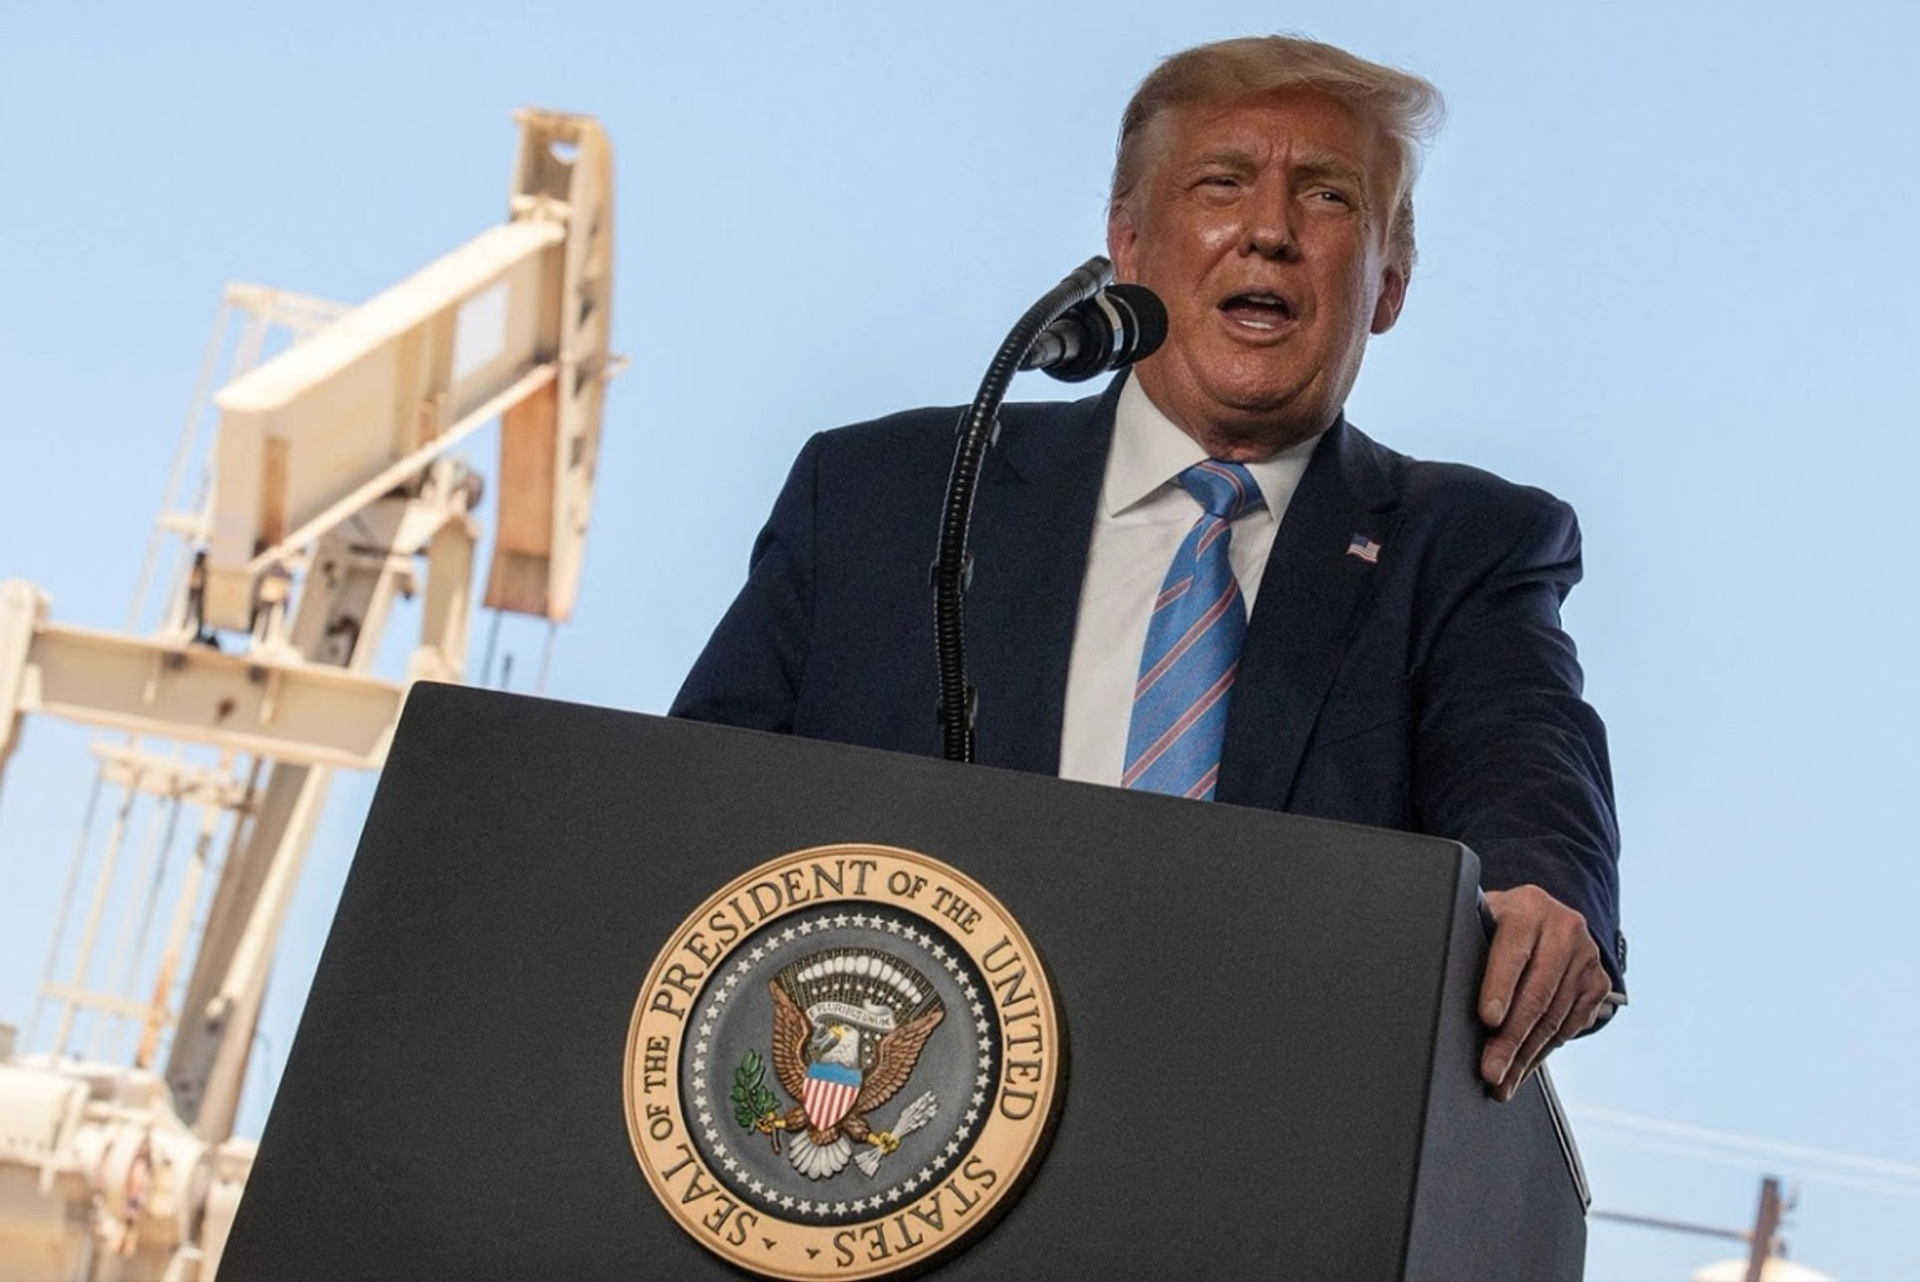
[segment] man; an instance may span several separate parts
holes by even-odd
[[[1504,1100],[1547,1051],[1595,1024],[1621,1000],[1624,942],[1617,929],[1617,841],[1603,726],[1580,698],[1581,674],[1557,607],[1580,574],[1578,526],[1560,501],[1469,468],[1412,461],[1374,444],[1340,416],[1369,339],[1398,319],[1414,261],[1411,192],[1418,143],[1438,119],[1440,100],[1427,82],[1308,40],[1274,37],[1227,41],[1174,55],[1143,82],[1124,116],[1108,222],[1116,278],[1151,287],[1169,309],[1168,342],[1098,398],[1069,405],[1008,405],[977,496],[967,614],[971,675],[979,691],[978,760],[992,764],[1452,837],[1476,849],[1495,929],[1479,1010],[1489,1032],[1480,1072]],[[825,434],[809,441],[755,548],[749,580],[675,700],[674,714],[938,756],[933,648],[925,567],[951,452],[955,411],[931,409]]]

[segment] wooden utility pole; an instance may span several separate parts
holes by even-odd
[[[1785,1282],[1792,1278],[1808,1282],[1833,1282],[1827,1275],[1783,1258],[1779,1238],[1782,1218],[1789,1205],[1782,1200],[1778,1177],[1764,1176],[1755,1221],[1751,1229],[1733,1229],[1657,1217],[1595,1209],[1589,1212],[1589,1218],[1739,1241],[1748,1244],[1748,1255],[1713,1262],[1692,1274],[1694,1282]]]
[[[1781,1217],[1781,1205],[1779,1179],[1769,1176],[1763,1179],[1755,1224],[1750,1240],[1750,1252],[1745,1276],[1746,1282],[1762,1282],[1767,1260],[1773,1255]]]

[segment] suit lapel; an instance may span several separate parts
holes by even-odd
[[[1217,799],[1269,808],[1285,808],[1315,721],[1333,683],[1347,645],[1381,578],[1380,567],[1348,552],[1357,535],[1390,550],[1399,518],[1396,495],[1383,474],[1373,444],[1340,419],[1316,450],[1275,536],[1245,640],[1223,751]]]
[[[978,493],[969,539],[976,571],[963,607],[969,674],[979,694],[976,759],[985,764],[1048,774],[1057,773],[1066,682],[1090,537],[1102,483],[1120,384],[1117,378],[1104,396],[1063,406],[1004,406],[1000,442],[989,452]]]

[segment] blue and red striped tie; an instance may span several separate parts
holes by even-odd
[[[1135,688],[1122,786],[1209,800],[1214,796],[1229,705],[1247,623],[1242,595],[1230,562],[1231,523],[1261,497],[1256,481],[1243,465],[1208,459],[1185,470],[1177,480],[1206,509],[1176,552],[1154,607]]]

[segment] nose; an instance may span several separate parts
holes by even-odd
[[[1294,233],[1293,220],[1296,212],[1290,195],[1279,184],[1261,183],[1243,207],[1246,211],[1246,221],[1243,230],[1243,252],[1280,261],[1295,261],[1299,255],[1299,248]]]

